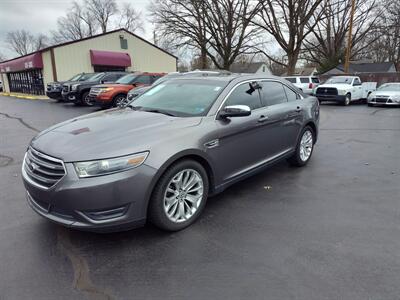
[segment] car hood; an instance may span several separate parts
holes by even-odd
[[[347,89],[352,88],[352,85],[348,84],[322,84],[317,87],[319,88],[332,88],[343,89]]]
[[[373,97],[386,96],[390,97],[397,96],[395,97],[400,97],[400,91],[379,91],[379,90],[374,92],[370,95]]]
[[[161,114],[141,111],[135,111],[130,108],[122,109],[119,108],[95,113],[72,119],[53,126],[37,135],[31,142],[31,146],[37,150],[54,157],[60,158],[65,162],[72,162],[116,157],[138,152],[149,150],[166,140],[183,133],[184,129],[199,125],[201,121],[202,117],[183,118],[173,117]]]

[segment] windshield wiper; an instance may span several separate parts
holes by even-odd
[[[139,110],[143,107],[139,106],[134,106],[133,104],[129,104],[125,106],[128,107],[132,109],[133,110]]]
[[[164,110],[156,109],[142,109],[142,111],[156,113],[158,113],[170,116],[176,117],[176,115],[171,113]]]

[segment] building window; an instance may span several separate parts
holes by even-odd
[[[120,37],[120,45],[121,49],[128,49],[128,43],[127,39],[126,39],[122,37]]]
[[[10,92],[14,92],[30,94],[39,95],[44,95],[45,93],[44,85],[43,81],[42,70],[40,69],[35,69],[31,70],[18,72],[7,73]]]

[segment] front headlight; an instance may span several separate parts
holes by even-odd
[[[135,154],[122,157],[107,159],[92,161],[83,162],[79,162],[73,163],[78,176],[81,178],[97,176],[105,175],[123,171],[138,167],[145,161],[149,153],[149,151]]]
[[[338,90],[338,94],[340,95],[344,95],[348,92],[345,90]]]
[[[80,84],[76,84],[72,85],[72,91],[75,91],[79,85]]]
[[[108,88],[101,88],[100,92],[103,93],[114,90],[115,89],[110,87]]]
[[[391,99],[393,102],[400,103],[400,95],[395,95],[397,96],[393,96]]]

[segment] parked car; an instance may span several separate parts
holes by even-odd
[[[339,103],[343,105],[349,105],[353,101],[358,101],[367,99],[368,95],[373,92],[376,88],[377,82],[372,82],[362,83],[360,78],[356,76],[335,76],[330,78],[323,84],[318,87],[315,95],[319,101],[334,101]]]
[[[153,87],[124,108],[117,108],[75,118],[52,127],[38,134],[31,142],[23,161],[22,172],[28,203],[40,215],[59,224],[78,229],[104,232],[127,229],[142,225],[148,219],[160,228],[173,231],[182,229],[193,223],[201,213],[209,196],[221,192],[230,185],[256,173],[285,158],[295,166],[305,166],[309,161],[318,137],[319,103],[315,97],[306,96],[289,83],[277,77],[258,75],[232,76],[172,79]]]
[[[89,98],[89,94],[91,87],[92,87],[98,84],[109,82],[114,82],[123,76],[127,74],[126,72],[101,72],[99,73],[93,73],[87,80],[81,81],[73,81],[63,84],[62,96],[65,101],[70,101],[77,105],[91,105]]]
[[[46,89],[46,94],[49,98],[57,100],[63,100],[61,93],[62,91],[63,85],[68,83],[69,82],[84,81],[91,77],[95,73],[84,74],[86,73],[81,73],[74,76],[68,80],[66,81],[60,81],[48,83]]]
[[[396,83],[387,83],[382,85],[374,92],[372,92],[368,98],[368,106],[381,105],[395,106],[399,106],[400,104],[400,83],[398,82]]]
[[[319,86],[320,82],[318,77],[314,76],[288,76],[284,78],[284,79],[290,82],[298,88],[304,93],[309,95],[313,95],[316,88]]]
[[[134,88],[151,85],[155,81],[161,77],[165,75],[165,73],[143,73],[140,72],[128,74],[120,78],[112,84],[111,83],[107,84],[96,85],[91,88],[88,99],[86,103],[88,105],[93,105],[96,103],[104,108],[109,107],[115,107],[120,105],[120,103],[124,102],[127,97],[129,91]]]

